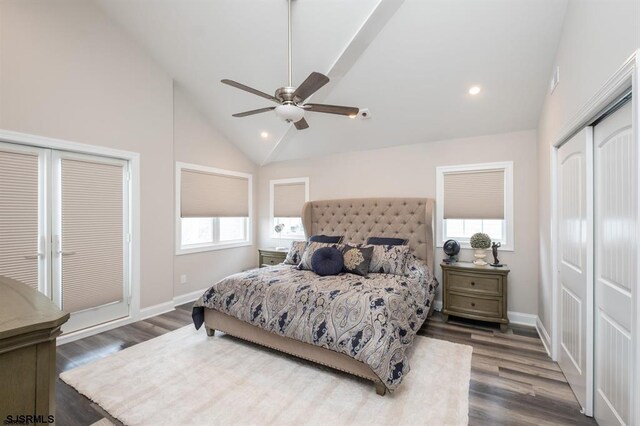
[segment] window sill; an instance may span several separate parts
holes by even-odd
[[[301,241],[305,240],[305,238],[304,234],[300,234],[294,235],[296,234],[289,235],[285,235],[271,234],[270,238],[279,240],[294,241]]]
[[[500,252],[515,252],[514,247],[511,245],[506,245],[504,244],[498,248],[499,253]],[[462,251],[463,250],[475,250],[470,246],[469,242],[463,242],[459,241],[460,246]],[[440,242],[436,244],[437,249],[438,248],[442,248],[444,244],[444,242]],[[491,248],[485,249],[490,252]]]
[[[223,243],[215,244],[211,245],[207,245],[187,247],[180,247],[176,249],[176,255],[183,255],[211,251],[223,250],[235,248],[251,246],[253,245],[252,241],[241,241],[243,242]]]

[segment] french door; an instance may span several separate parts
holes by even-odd
[[[18,280],[48,296],[64,311],[71,313],[71,318],[63,327],[63,332],[68,333],[127,316],[129,312],[129,195],[128,162],[124,160],[4,143],[0,143],[0,274]]]

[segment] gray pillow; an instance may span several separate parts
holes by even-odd
[[[309,238],[309,242],[316,242],[325,243],[340,244],[345,236],[338,236],[318,235],[314,235]]]
[[[298,265],[302,259],[302,255],[306,246],[306,241],[293,241],[285,259],[283,263],[291,265]]]
[[[380,273],[400,275],[404,275],[407,262],[410,255],[410,250],[409,246],[387,245],[374,245],[372,246],[368,246],[373,248],[373,254],[369,268],[369,272],[376,273]]]
[[[407,239],[398,238],[390,237],[369,237],[366,242],[367,245],[407,245],[408,241]]]

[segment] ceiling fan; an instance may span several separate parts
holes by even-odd
[[[308,128],[308,124],[304,117],[306,111],[342,115],[354,118],[358,115],[359,109],[355,107],[308,103],[303,102],[331,80],[328,77],[318,72],[312,72],[298,88],[292,86],[292,49],[291,0],[288,0],[288,85],[277,89],[274,96],[229,79],[224,79],[220,82],[272,101],[278,104],[277,106],[267,107],[234,114],[233,117],[244,117],[274,110],[278,117],[289,123],[293,122],[297,130],[302,130]]]

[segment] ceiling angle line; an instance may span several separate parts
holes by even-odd
[[[327,74],[331,79],[333,83],[332,87],[336,87],[338,82],[343,78],[361,56],[399,9],[406,0],[380,0],[362,24],[334,62]],[[285,147],[288,142],[292,139],[294,126],[290,126],[280,139],[276,143],[269,153],[261,163],[262,166],[274,161],[277,156]],[[323,94],[315,94],[316,100],[323,102],[332,91],[326,89]]]

